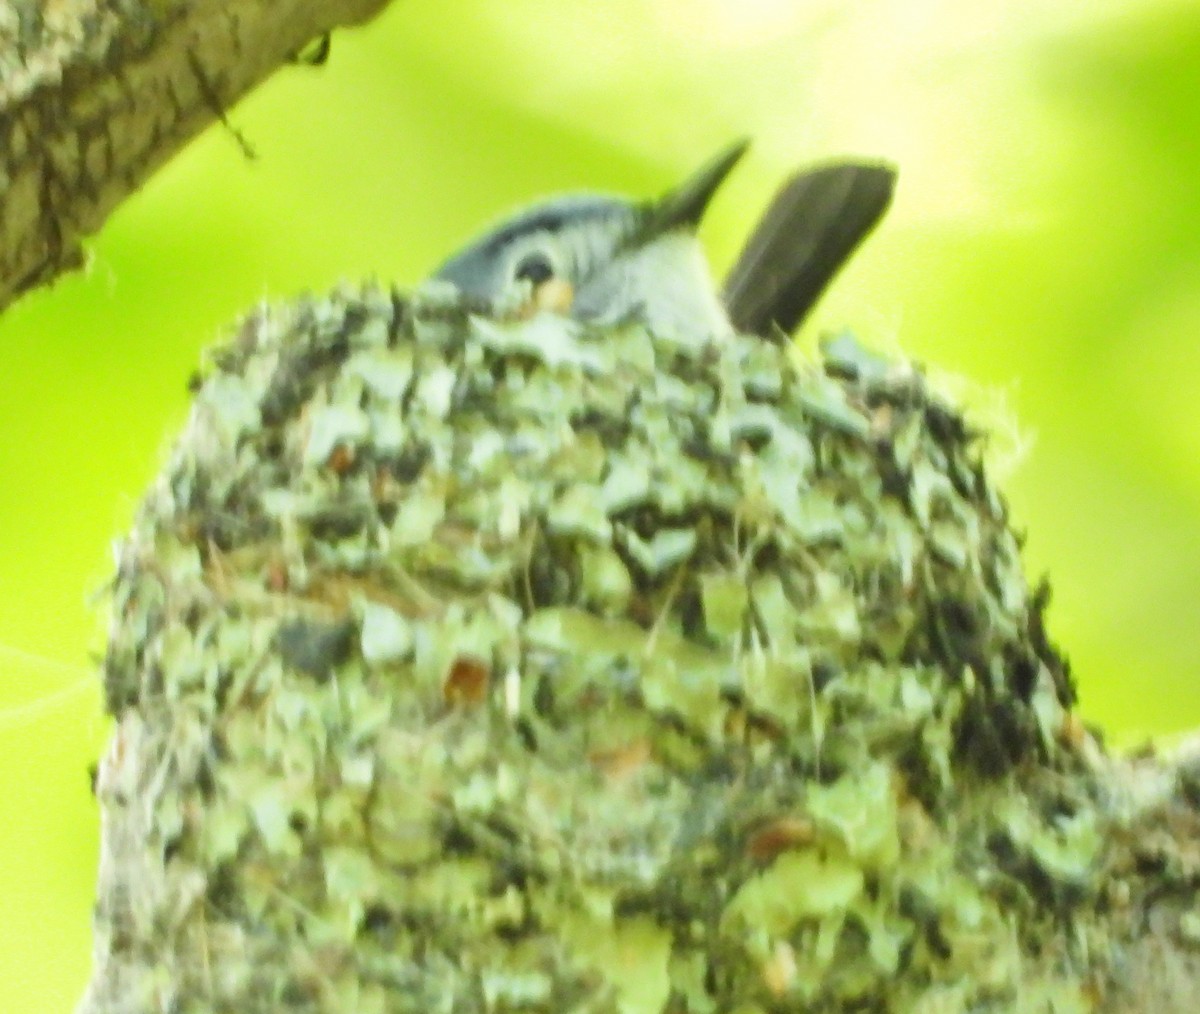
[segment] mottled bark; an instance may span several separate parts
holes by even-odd
[[[1109,784],[1114,787],[1110,812],[1111,851],[1103,872],[1109,886],[1104,917],[1111,920],[1115,944],[1111,976],[1097,999],[1097,1010],[1110,1014],[1190,1014],[1197,1009],[1200,992],[1200,828],[1200,738],[1194,737],[1171,754],[1110,761],[1107,770]]]
[[[181,147],[309,41],[335,27],[364,21],[384,6],[387,0],[65,0],[53,3],[8,0],[0,3],[0,309],[25,292],[82,263],[82,240],[99,229],[111,211]]]

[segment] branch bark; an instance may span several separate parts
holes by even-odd
[[[312,39],[337,27],[364,22],[386,5],[387,0],[68,0],[52,4],[15,0],[0,1],[0,310],[27,291],[83,264],[82,240],[98,230],[115,207],[187,142]]]

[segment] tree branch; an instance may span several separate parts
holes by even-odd
[[[388,0],[67,0],[54,4],[6,0],[0,3],[0,310],[21,294],[83,263],[82,240],[99,229],[113,209],[188,141],[312,39],[339,26],[363,22],[383,7]]]

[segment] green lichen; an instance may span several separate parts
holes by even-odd
[[[1073,696],[1065,665],[1043,633],[1044,594],[1027,588],[1006,509],[983,472],[980,440],[910,365],[880,359],[841,337],[819,361],[797,366],[786,350],[746,335],[712,346],[668,342],[633,326],[596,330],[547,316],[525,321],[477,319],[450,292],[434,287],[407,300],[373,288],[256,312],[214,356],[186,430],[121,549],[105,684],[118,728],[99,783],[107,830],[97,919],[98,971],[87,1011],[690,1012],[1087,1010],[1077,984],[1106,948],[1092,920],[1102,839],[1087,807],[1093,785],[1064,734]]]

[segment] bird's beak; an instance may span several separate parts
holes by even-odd
[[[528,301],[521,308],[518,315],[525,318],[531,317],[541,312],[547,312],[563,316],[569,315],[574,302],[575,290],[571,283],[564,279],[552,277],[534,288]]]
[[[707,162],[681,184],[660,198],[643,207],[639,222],[627,242],[630,247],[641,246],[663,234],[676,229],[695,229],[717,189],[748,148],[749,139],[740,139]]]

